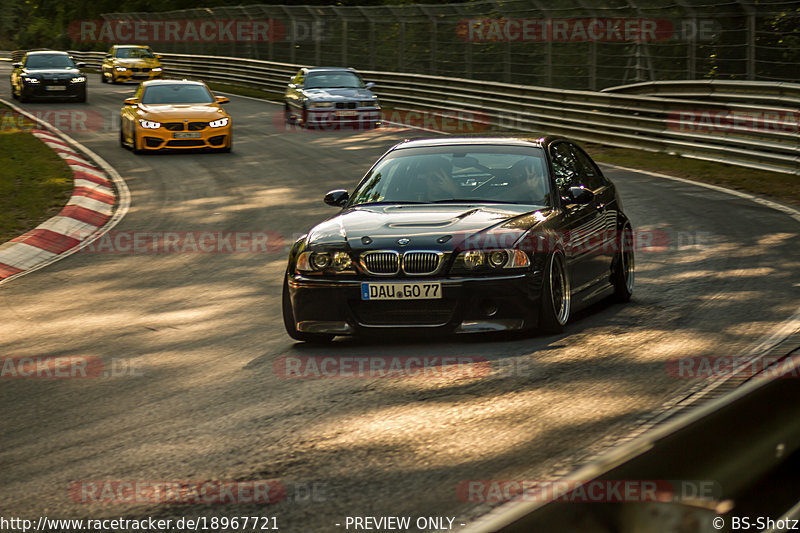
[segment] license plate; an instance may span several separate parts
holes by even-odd
[[[46,86],[45,89],[47,91],[65,91],[67,87],[63,86]]]
[[[441,283],[432,283],[411,282],[407,283],[361,283],[361,294],[362,300],[411,300],[434,299],[442,299],[442,294]]]
[[[173,136],[176,139],[199,138],[203,135],[202,134],[198,132],[185,132],[181,133],[174,133]]]
[[[336,111],[336,116],[339,117],[357,117],[358,115],[358,111]]]

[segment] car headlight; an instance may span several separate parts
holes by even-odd
[[[154,72],[159,72],[163,70],[163,68],[161,67],[155,67],[151,69]]]
[[[378,103],[377,99],[373,100],[360,101],[360,107],[377,107]]]
[[[315,252],[307,251],[300,254],[297,260],[296,269],[298,272],[311,273],[319,273],[326,271],[337,273],[354,273],[353,264],[352,260],[349,254],[343,251],[325,252]]]
[[[530,259],[524,251],[516,249],[499,249],[495,250],[470,250],[461,252],[456,258],[453,269],[455,271],[478,272],[490,272],[508,269],[523,268],[530,266]]]
[[[146,129],[155,129],[160,128],[161,124],[161,123],[155,121],[151,121],[143,119],[139,119],[140,126]]]
[[[129,70],[125,67],[121,67],[119,66],[114,68],[116,69],[114,70],[119,71],[124,71]]]
[[[84,76],[76,76],[78,77],[73,77],[71,80],[72,83],[82,83],[86,81],[86,77]]]
[[[23,81],[26,83],[35,84],[40,83],[40,80],[36,78],[32,77],[23,77]]]
[[[221,119],[220,119],[209,122],[209,126],[212,128],[217,128],[227,126],[229,122],[229,118],[223,118]]]
[[[330,108],[334,106],[333,102],[309,102],[308,105],[311,108]]]

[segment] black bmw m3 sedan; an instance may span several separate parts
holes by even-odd
[[[560,332],[574,311],[608,296],[622,302],[630,300],[634,282],[633,231],[614,186],[578,145],[564,138],[549,137],[536,140],[501,138],[441,138],[403,142],[390,149],[371,168],[351,193],[341,188],[328,193],[323,201],[342,211],[307,231],[292,247],[283,286],[283,318],[288,335],[299,341],[327,342],[340,335],[429,332],[460,333],[538,329],[545,332]]]

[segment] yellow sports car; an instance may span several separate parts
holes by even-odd
[[[113,45],[104,59],[101,69],[101,83],[113,83],[135,81],[139,82],[146,80],[163,78],[163,68],[159,60],[162,56],[154,54],[148,46],[130,45]]]
[[[125,100],[125,106],[121,109],[120,146],[131,148],[136,153],[166,149],[187,149],[208,148],[226,152],[231,151],[233,142],[231,117],[220,106],[230,100],[226,97],[213,95],[206,85],[200,81],[174,80],[150,80],[140,84],[134,96]]]

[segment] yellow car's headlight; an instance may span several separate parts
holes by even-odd
[[[227,126],[229,122],[229,118],[223,118],[221,119],[220,119],[209,122],[209,126],[212,128],[217,128]]]
[[[154,72],[159,72],[163,70],[162,67],[155,67],[151,69]]]
[[[119,66],[114,68],[116,69],[114,70],[119,71],[125,71],[128,69],[125,67],[121,67]]]
[[[153,121],[143,120],[145,119],[140,119],[139,122],[142,127],[146,129],[157,129],[161,127],[161,123]]]

